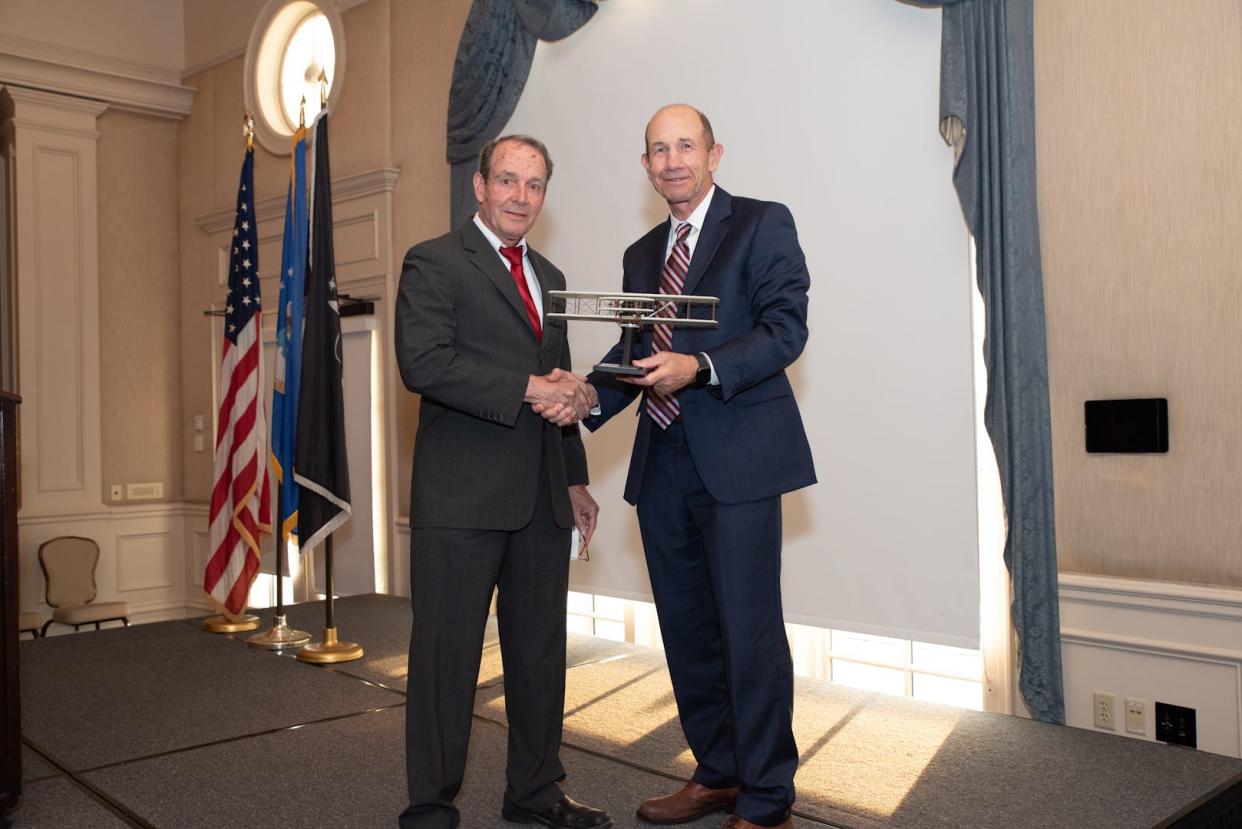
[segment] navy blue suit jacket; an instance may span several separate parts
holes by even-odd
[[[799,356],[806,344],[809,276],[790,210],[780,204],[732,196],[717,185],[697,241],[683,293],[719,297],[716,328],[673,328],[673,350],[684,353],[705,352],[711,360],[720,384],[702,389],[685,388],[678,393],[687,445],[705,487],[718,502],[741,503],[779,495],[816,482],[811,451],[785,369]],[[666,220],[629,247],[623,257],[623,291],[657,294],[671,224]],[[599,393],[601,414],[582,421],[591,432],[628,406],[643,389],[618,381],[614,376],[594,371],[589,378]],[[642,406],[624,496],[632,504],[637,502],[648,452],[651,429],[656,427]],[[635,358],[651,354],[651,329],[645,327],[640,344],[635,342]],[[620,362],[620,341],[601,362]]]

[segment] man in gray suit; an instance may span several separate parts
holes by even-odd
[[[576,424],[597,401],[582,380],[572,374],[565,321],[544,319],[548,291],[565,289],[564,275],[524,242],[540,211],[553,167],[543,144],[526,136],[505,136],[483,147],[474,183],[479,211],[464,227],[411,248],[404,260],[395,318],[396,355],[405,386],[422,396],[413,463],[410,566],[413,621],[409,659],[406,750],[409,804],[400,817],[400,827],[454,827],[461,821],[453,802],[462,784],[484,633],[493,587],[498,590],[497,606],[508,722],[508,758],[502,815],[506,820],[569,829],[605,829],[613,824],[606,813],[571,801],[558,787],[566,772],[559,760],[565,684],[565,615],[572,525],[589,539],[599,510],[589,493],[585,454]],[[547,420],[533,411],[532,404],[559,413]]]

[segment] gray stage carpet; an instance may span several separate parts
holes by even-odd
[[[22,642],[26,792],[16,815],[16,826],[263,827],[392,827],[404,798],[402,721],[410,615],[406,599],[362,595],[337,601],[337,625],[342,637],[364,644],[365,658],[323,669],[241,644],[247,634],[230,637],[202,633],[193,622],[172,622]],[[1242,761],[1131,739],[871,694],[814,681],[798,680],[794,722],[802,756],[795,824],[802,828],[832,826],[848,829],[938,829],[942,827],[1161,827],[1217,791],[1242,780]],[[631,812],[640,799],[673,788],[693,769],[676,718],[665,663],[657,651],[573,635],[569,644],[564,759],[570,795],[612,811],[619,827],[641,827]],[[484,647],[468,776],[460,801],[464,827],[510,827],[499,818],[505,744],[502,670],[493,628]],[[321,634],[322,602],[289,608],[290,624]],[[715,815],[691,826],[718,827],[722,819]]]

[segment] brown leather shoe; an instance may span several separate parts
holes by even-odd
[[[731,814],[738,794],[739,788],[711,789],[692,781],[673,794],[646,800],[637,809],[637,817],[646,822],[658,824],[677,824],[690,822],[715,811],[723,810]]]
[[[787,818],[781,823],[773,827],[764,827],[739,817],[735,815],[731,815],[722,825],[721,829],[792,829],[792,818]]]

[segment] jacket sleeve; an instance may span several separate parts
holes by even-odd
[[[810,279],[791,213],[784,205],[769,203],[760,214],[746,267],[747,293],[754,325],[749,331],[707,350],[720,382],[719,393],[725,400],[777,374],[793,363],[801,353],[807,341],[808,294]]]
[[[406,388],[449,407],[485,420],[513,426],[521,411],[529,377],[520,372],[490,364],[464,355],[456,348],[457,324],[454,282],[442,259],[429,244],[412,247],[405,257],[395,309],[395,349],[400,372]]]

